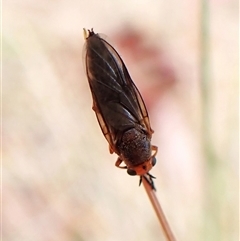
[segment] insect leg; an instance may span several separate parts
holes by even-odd
[[[158,151],[158,147],[153,145],[152,144],[152,148],[151,146],[153,152],[156,152],[151,156],[154,157],[155,157]]]
[[[139,187],[141,185],[142,181],[143,177],[155,192],[156,190],[154,183],[153,178],[155,178],[155,177],[148,173],[146,175],[140,176]]]
[[[109,151],[111,155],[112,153],[113,155],[114,151],[110,145],[109,146]],[[106,139],[108,139],[107,136]]]
[[[124,169],[127,169],[127,166],[121,166],[119,165],[123,162],[118,156],[118,158],[115,164],[116,167]]]

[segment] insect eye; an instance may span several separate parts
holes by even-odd
[[[153,167],[156,163],[156,158],[154,157],[152,157],[152,165]]]
[[[132,169],[128,169],[127,172],[129,175],[133,176],[137,175],[136,171]]]

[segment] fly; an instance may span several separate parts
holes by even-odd
[[[140,93],[132,80],[124,63],[117,51],[105,40],[98,35],[94,33],[93,29],[87,31],[84,28],[84,36],[86,41],[85,48],[85,60],[86,72],[93,100],[93,108],[102,131],[109,144],[109,149],[111,154],[115,152],[119,156],[115,164],[118,168],[127,169],[128,175],[140,175],[140,185],[143,177],[147,180],[153,189],[155,189],[152,178],[155,178],[149,172],[156,163],[157,146],[151,145],[151,139],[153,132],[151,128],[149,119],[146,107]],[[120,165],[125,162],[125,165]]]

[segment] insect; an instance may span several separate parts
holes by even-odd
[[[109,149],[111,154],[115,152],[119,156],[115,164],[119,168],[127,169],[127,173],[133,176],[140,175],[140,185],[143,177],[146,179],[153,189],[155,189],[152,178],[155,178],[149,172],[156,163],[157,146],[151,145],[151,139],[153,132],[151,128],[147,110],[143,100],[137,88],[132,80],[124,63],[117,51],[105,40],[98,34],[94,33],[93,29],[87,31],[84,28],[84,36],[86,41],[85,46],[85,62],[86,72],[93,100],[93,108],[104,136],[109,144]],[[123,167],[122,162],[126,164]]]

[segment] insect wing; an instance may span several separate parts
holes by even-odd
[[[120,139],[123,132],[131,128],[139,128],[146,132],[150,139],[153,132],[151,128],[146,108],[140,93],[131,79],[126,67],[121,58],[114,48],[97,34],[92,31],[89,31],[89,35],[86,41],[86,54],[85,58],[86,62],[86,71],[93,99],[93,108],[96,113],[98,121],[101,127],[102,131],[110,145],[111,149],[117,153],[115,146],[118,140]]]

